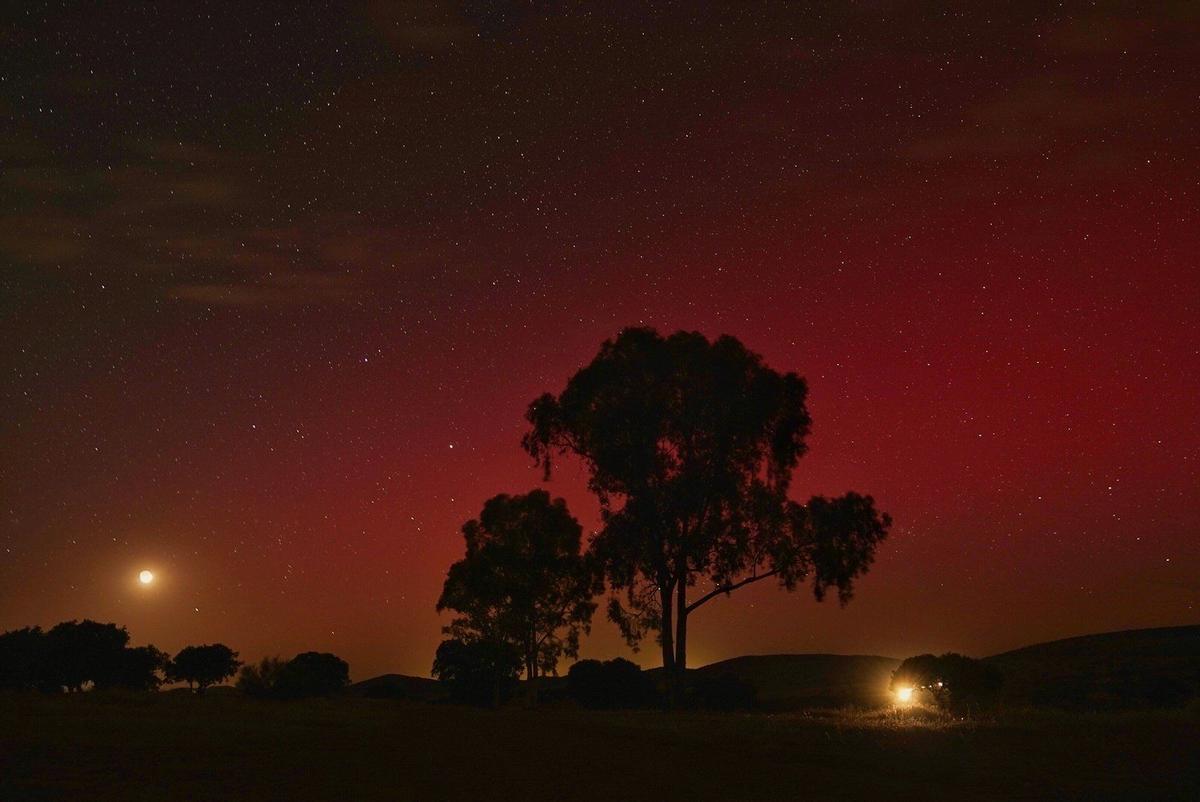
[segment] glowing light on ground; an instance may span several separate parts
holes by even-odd
[[[912,702],[914,693],[914,689],[910,687],[903,687],[896,690],[897,701],[902,704],[908,704]]]
[[[138,580],[141,585],[149,585],[154,581],[155,577],[152,571],[148,570],[142,570],[138,575]]]

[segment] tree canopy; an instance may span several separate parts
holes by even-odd
[[[169,680],[186,682],[201,693],[206,687],[219,683],[233,676],[237,671],[240,664],[237,653],[224,644],[218,643],[186,647],[179,652],[167,667],[167,675]]]
[[[275,678],[275,693],[284,698],[300,698],[332,695],[345,689],[349,684],[349,664],[332,653],[305,652],[298,655],[283,666]]]
[[[65,687],[68,691],[80,691],[89,682],[98,685],[108,684],[110,679],[121,672],[126,647],[130,638],[126,629],[111,623],[101,623],[88,619],[81,621],[70,620],[56,625],[46,633],[45,665],[48,684]]]
[[[682,331],[666,337],[648,328],[630,328],[603,344],[593,361],[574,375],[560,395],[545,394],[530,403],[523,445],[549,475],[559,455],[579,457],[589,472],[589,487],[600,500],[603,525],[592,546],[613,591],[607,611],[633,645],[651,631],[658,632],[665,666],[677,687],[686,665],[688,615],[717,596],[771,577],[789,591],[808,580],[818,601],[833,589],[843,604],[851,598],[855,578],[866,572],[891,523],[889,517],[876,511],[873,498],[855,493],[797,503],[789,497],[793,469],[804,452],[811,422],[806,406],[807,384],[798,374],[776,372],[732,336],[710,341],[700,333]]]
[[[0,690],[28,690],[43,689],[46,684],[45,667],[46,637],[40,627],[25,627],[0,634]]]
[[[134,690],[154,690],[162,681],[160,674],[168,662],[168,656],[153,646],[128,647],[129,634],[122,626],[86,620],[62,622],[44,633],[39,627],[28,627],[0,634],[0,689],[79,692],[89,685],[98,689],[122,688]]]
[[[462,642],[489,641],[510,645],[520,657],[527,678],[533,680],[543,673],[554,671],[560,657],[577,655],[581,633],[588,631],[596,605],[592,598],[599,592],[598,578],[589,561],[581,552],[582,529],[561,498],[552,500],[546,491],[538,490],[522,495],[497,495],[486,502],[478,519],[469,520],[461,529],[467,546],[464,558],[450,566],[437,607],[439,611],[449,609],[459,614],[444,631]]]

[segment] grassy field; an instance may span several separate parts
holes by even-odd
[[[483,711],[376,700],[346,699],[299,703],[256,702],[217,693],[204,698],[162,694],[110,699],[99,696],[0,699],[0,800],[242,800],[614,800],[969,799],[1177,799],[1200,800],[1200,716],[1194,711],[1108,715],[1012,714],[986,721],[962,722],[922,713],[729,714],[593,713],[570,711]]]

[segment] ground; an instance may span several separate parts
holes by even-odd
[[[661,800],[922,799],[1165,799],[1200,799],[1200,713],[1195,711],[1108,715],[1020,713],[967,723],[920,713],[707,714],[605,713],[559,710],[493,712],[381,700],[345,699],[296,703],[256,702],[231,695],[157,694],[138,697],[0,698],[0,800],[316,800]]]

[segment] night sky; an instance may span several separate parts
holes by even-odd
[[[969,3],[952,13],[911,2],[834,2],[672,8],[626,16],[597,4],[410,3],[277,9],[272,3],[11,4],[0,28],[0,628],[86,617],[127,624],[134,641],[173,651],[189,643],[225,641],[246,659],[318,649],[344,656],[357,679],[388,671],[427,675],[443,623],[434,609],[446,567],[463,552],[459,528],[492,494],[533,489],[542,476],[519,446],[525,406],[543,391],[555,391],[624,325],[727,333],[810,382],[811,450],[796,472],[795,494],[870,492],[897,523],[848,608],[760,585],[706,607],[691,623],[691,664],[747,653],[818,651],[898,655],[953,649],[977,656],[1063,635],[1200,621],[1200,92],[1200,11],[1194,3],[1115,4]],[[593,530],[598,507],[571,463],[547,485]],[[600,613],[583,656],[629,654]],[[652,642],[636,659],[658,664]],[[143,567],[159,581],[138,587]]]

